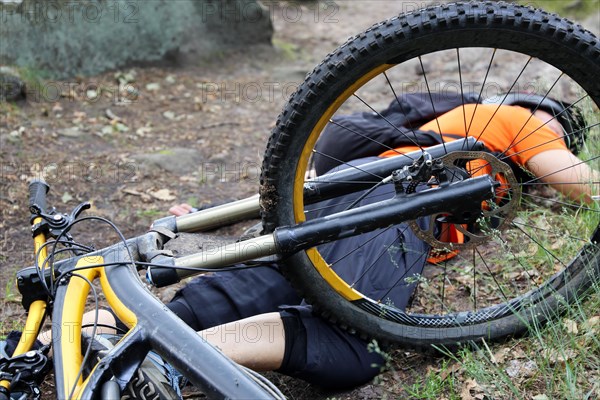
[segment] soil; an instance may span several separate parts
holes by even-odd
[[[32,251],[27,206],[27,181],[33,177],[43,177],[51,186],[50,203],[62,212],[71,211],[79,202],[90,201],[91,207],[85,215],[98,215],[113,221],[126,238],[143,233],[154,219],[166,216],[169,207],[183,201],[199,206],[248,197],[257,192],[262,154],[278,113],[291,93],[315,64],[349,37],[390,16],[424,5],[413,1],[370,1],[315,3],[309,1],[268,3],[276,31],[272,45],[224,52],[192,65],[127,69],[109,72],[99,76],[33,85],[28,91],[28,100],[14,105],[1,103],[0,138],[0,207],[2,215],[0,222],[0,293],[2,304],[0,329],[4,333],[23,322],[23,312],[13,280],[16,270],[32,264]],[[346,398],[351,399],[370,399],[407,397],[404,386],[422,380],[428,370],[440,368],[442,360],[396,349],[392,354],[394,359],[392,371],[381,375],[377,381],[345,393],[324,392],[301,381],[273,374],[268,374],[290,399]],[[72,230],[78,241],[100,248],[116,241],[117,237],[108,226],[90,223]],[[238,233],[258,222],[249,221],[215,232],[219,235]],[[176,288],[167,288],[156,293],[163,300],[169,300]]]

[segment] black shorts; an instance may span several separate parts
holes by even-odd
[[[368,381],[378,374],[384,361],[380,355],[369,350],[368,343],[313,314],[311,306],[304,303],[274,265],[267,265],[250,269],[205,275],[195,279],[177,293],[172,301],[167,306],[195,330],[201,330],[255,315],[271,312],[279,311],[284,324],[286,344],[283,364],[279,371],[287,375],[303,379],[313,384],[332,389],[344,388],[358,385]]]

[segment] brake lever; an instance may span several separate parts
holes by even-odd
[[[43,213],[41,209],[35,204],[30,207],[30,211],[35,215],[40,217],[44,220],[32,227],[32,232],[35,237],[38,234],[40,230],[44,230],[51,236],[55,238],[62,236],[71,242],[72,238],[68,233],[71,228],[72,224],[82,212],[91,207],[90,202],[83,202],[76,206],[70,214],[65,214],[57,213],[53,207],[51,213]]]

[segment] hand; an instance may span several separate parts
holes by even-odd
[[[195,211],[195,209],[190,205],[186,203],[176,205],[170,208],[169,211],[172,215],[179,216],[181,216],[189,213]]]

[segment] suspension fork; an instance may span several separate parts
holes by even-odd
[[[493,199],[498,185],[490,176],[486,175],[453,183],[449,185],[410,194],[398,194],[391,199],[332,214],[328,216],[317,218],[297,225],[277,228],[272,234],[218,247],[205,251],[175,259],[166,257],[159,261],[170,268],[154,267],[147,269],[148,280],[157,287],[173,284],[182,278],[199,273],[193,268],[215,269],[272,255],[288,255],[326,243],[364,233],[428,215],[446,212],[453,215],[461,216],[463,212],[481,209],[482,202]],[[171,267],[187,268],[188,270],[175,269]]]
[[[16,284],[23,296],[23,305],[27,312],[26,322],[19,341],[11,357],[15,357],[24,354],[32,348],[39,333],[46,314],[47,300],[47,294],[31,287],[18,273]],[[47,250],[44,245],[46,241],[46,236],[45,231],[42,226],[43,222],[42,218],[32,215],[31,220],[34,245],[34,252],[38,265],[42,265],[45,261],[47,257]],[[50,187],[42,181],[34,181],[30,186],[29,190],[30,194],[29,205],[30,207],[35,204],[45,209],[45,196]],[[10,382],[6,380],[0,380],[0,387],[7,391],[10,390]]]

